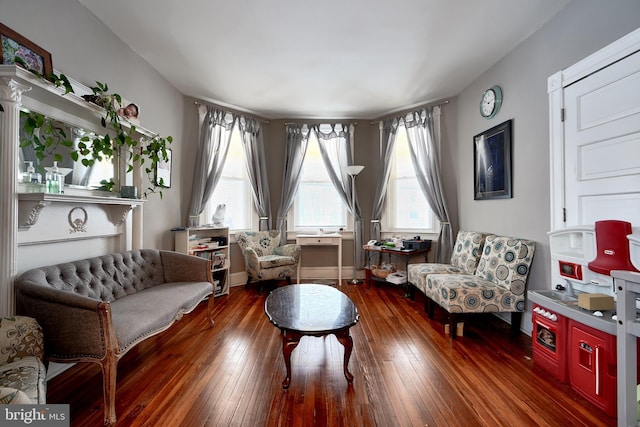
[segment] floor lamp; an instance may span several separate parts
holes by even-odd
[[[356,233],[357,217],[355,209],[355,178],[364,168],[364,166],[358,165],[353,165],[351,166],[347,166],[346,169],[351,178],[351,187],[352,192],[351,209],[353,220],[353,248],[354,246],[353,255],[353,278],[347,283],[355,285],[359,284],[363,281],[357,279],[356,274]]]

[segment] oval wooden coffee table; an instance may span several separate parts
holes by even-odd
[[[350,298],[340,291],[328,285],[310,284],[287,285],[276,289],[265,300],[265,313],[271,322],[282,331],[283,351],[286,368],[286,377],[282,384],[285,389],[289,387],[291,380],[291,353],[297,346],[302,336],[322,336],[333,334],[344,347],[344,354],[343,371],[348,382],[353,382],[353,376],[348,370],[348,365],[353,346],[353,342],[348,330],[359,321],[358,310]]]

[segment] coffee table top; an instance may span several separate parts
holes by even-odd
[[[265,313],[269,319],[276,327],[305,334],[324,334],[351,327],[358,322],[359,318],[358,310],[350,298],[340,291],[328,285],[310,284],[287,285],[276,289],[265,300]]]

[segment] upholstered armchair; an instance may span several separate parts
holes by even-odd
[[[432,309],[430,302],[436,299],[433,289],[428,286],[427,277],[431,274],[474,274],[481,256],[483,247],[485,242],[486,234],[478,232],[459,230],[449,264],[437,263],[416,263],[408,265],[408,281],[412,286],[412,294],[414,289],[418,289],[427,297],[425,309],[428,311]]]
[[[245,286],[248,286],[251,281],[260,281],[284,279],[290,284],[292,275],[296,274],[298,264],[301,252],[301,247],[296,244],[286,244],[280,247],[280,233],[277,229],[268,231],[250,232],[240,232],[236,233],[236,240],[243,254],[248,278]]]
[[[23,316],[0,318],[0,404],[46,404],[46,370],[43,363],[44,343],[42,329],[34,318]]]
[[[453,338],[456,334],[456,327],[459,317],[465,314],[495,312],[510,312],[512,322],[511,326],[513,334],[519,331],[522,314],[525,309],[525,300],[527,280],[533,258],[536,243],[528,240],[492,235],[486,237],[483,251],[475,274],[431,274],[427,276],[427,288],[432,289],[432,300],[449,313],[449,329]]]

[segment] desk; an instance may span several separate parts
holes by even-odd
[[[311,235],[299,234],[296,238],[296,243],[301,246],[322,246],[329,245],[338,247],[338,285],[341,285],[342,275],[342,234],[321,234]],[[300,269],[302,261],[302,253],[298,264],[297,275],[297,283],[300,283]]]

